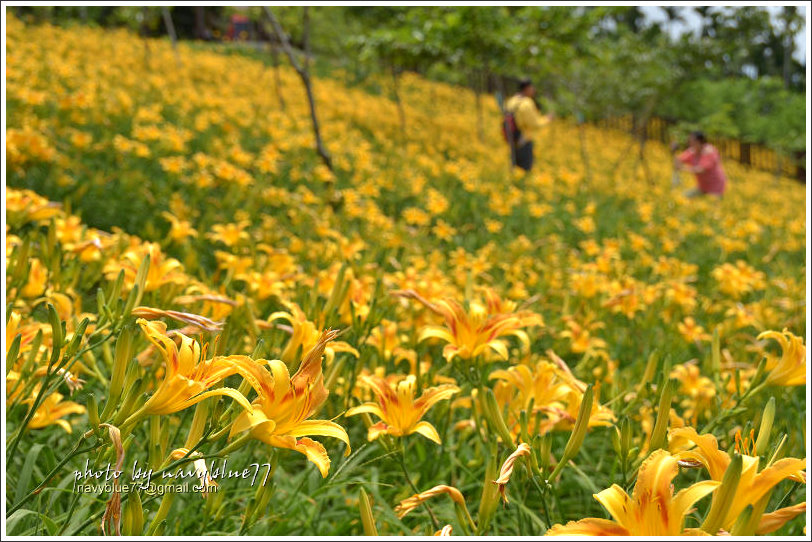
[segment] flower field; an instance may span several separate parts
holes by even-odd
[[[474,92],[404,74],[400,85],[406,126],[402,126],[387,77],[358,83],[340,68],[313,81],[318,113],[333,172],[315,154],[307,98],[295,70],[248,55],[180,43],[177,57],[167,40],[145,40],[125,31],[29,26],[7,16],[5,497],[7,534],[324,535],[555,535],[804,534],[806,522],[806,204],[803,184],[725,162],[731,185],[723,200],[683,198],[693,178],[672,189],[670,151],[651,141],[644,152],[651,183],[628,135],[586,126],[586,164],[575,124],[562,118],[545,127],[536,146],[536,167],[527,176],[511,171],[495,99],[483,97],[485,137],[479,140]]]

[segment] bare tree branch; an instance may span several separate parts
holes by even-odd
[[[276,35],[282,46],[285,53],[294,69],[300,77],[305,87],[310,109],[310,114],[314,133],[317,152],[328,169],[333,172],[333,167],[331,157],[324,146],[321,138],[319,124],[316,111],[307,60],[304,67],[297,60],[287,35],[278,20],[269,7],[263,6],[264,12],[270,21]],[[303,31],[306,46],[309,29],[309,17],[304,17],[303,22],[307,23]]]
[[[178,66],[181,66],[182,64],[178,50],[177,45],[177,36],[172,18],[170,13],[168,7],[165,6],[161,8],[164,23],[167,31],[170,37],[172,46]]]

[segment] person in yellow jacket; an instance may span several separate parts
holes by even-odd
[[[528,171],[533,167],[533,141],[538,132],[539,128],[549,123],[552,118],[552,114],[546,115],[541,114],[533,98],[537,90],[529,79],[520,80],[518,93],[507,100],[504,108],[513,115],[518,133],[518,138],[515,143],[511,143],[511,152],[512,164]]]

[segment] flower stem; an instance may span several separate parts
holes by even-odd
[[[401,443],[400,453],[398,455],[398,462],[408,483],[415,494],[419,494],[420,491],[412,481],[405,464],[405,452]],[[433,525],[436,530],[440,530],[440,524],[427,502],[422,503],[427,509]]]

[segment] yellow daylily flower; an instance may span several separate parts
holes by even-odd
[[[751,455],[743,455],[742,471],[734,498],[723,520],[722,528],[730,531],[741,513],[750,505],[755,506],[763,496],[781,481],[788,478],[798,481],[806,481],[805,471],[806,459],[782,458],[759,472],[759,458]],[[719,449],[716,437],[711,434],[699,434],[691,427],[673,429],[670,433],[670,447],[676,458],[682,461],[697,462],[704,466],[713,480],[721,482],[725,472],[732,458],[728,453]],[[796,506],[762,515],[763,529],[772,529],[764,532],[761,524],[756,532],[763,534],[779,528],[795,515],[790,514],[791,509],[801,513]]]
[[[539,361],[534,368],[526,365],[518,365],[502,370],[493,371],[488,378],[500,380],[495,391],[497,398],[504,398],[503,403],[508,402],[512,405],[509,412],[518,412],[533,405],[533,412],[544,412],[549,419],[539,426],[539,435],[548,432],[561,417],[555,414],[565,412],[565,402],[571,389],[554,364],[544,361]],[[513,426],[514,432],[518,432],[518,416],[514,416],[509,422]]]
[[[137,273],[145,257],[149,254],[150,262],[144,288],[146,292],[153,291],[168,283],[177,284],[185,284],[189,279],[184,272],[183,265],[174,258],[168,258],[161,252],[160,244],[145,242],[132,246],[124,252],[120,260],[109,260],[104,269],[105,276],[110,280],[114,280],[122,269],[124,273],[124,286],[128,291],[134,286]]]
[[[368,402],[348,410],[345,415],[350,416],[362,413],[374,414],[382,420],[368,428],[368,441],[375,440],[384,433],[399,437],[408,435],[416,432],[441,445],[441,439],[434,426],[428,422],[420,420],[431,407],[440,401],[448,399],[461,390],[456,385],[446,384],[426,389],[420,397],[415,400],[416,378],[413,374],[402,379],[389,382],[378,376],[366,375],[359,380],[370,388],[376,396],[377,402]]]
[[[760,334],[756,339],[771,338],[779,342],[782,348],[782,356],[779,361],[769,355],[766,370],[769,370],[765,384],[783,386],[806,386],[806,350],[803,337],[799,337],[784,329],[781,333],[774,331],[767,331]]]
[[[500,404],[510,404],[508,423],[515,435],[519,433],[519,411],[530,409],[531,403],[533,413],[543,413],[546,417],[538,425],[537,434],[544,434],[552,430],[572,430],[587,385],[574,377],[571,372],[562,370],[560,366],[546,361],[539,361],[535,366],[517,365],[504,370],[498,370],[491,373],[488,379],[496,379],[500,381],[494,391]],[[607,407],[600,405],[596,395],[590,415],[589,427],[610,426],[615,418],[613,412]]]
[[[498,337],[511,335],[516,336],[525,348],[529,348],[529,337],[523,328],[535,325],[543,325],[543,321],[539,315],[526,311],[515,312],[491,290],[486,290],[486,305],[476,301],[471,302],[468,312],[456,300],[446,299],[433,303],[426,302],[422,297],[411,292],[398,292],[398,295],[415,298],[431,310],[444,318],[446,327],[434,326],[427,326],[420,332],[419,342],[431,338],[438,338],[448,343],[443,349],[443,357],[450,362],[455,356],[467,361],[491,350],[503,359],[508,359],[508,347],[506,342]]]
[[[291,337],[281,355],[281,359],[290,365],[296,361],[302,353],[312,350],[320,339],[321,335],[317,328],[321,326],[319,322],[313,322],[309,320],[302,309],[295,302],[283,302],[289,311],[278,311],[271,314],[268,318],[268,322],[273,322],[277,320],[284,320],[288,322],[292,329]],[[342,341],[330,341],[324,351],[327,365],[331,363],[334,358],[336,352],[349,352],[357,358],[361,355],[357,350],[347,343]]]
[[[223,243],[227,246],[231,247],[239,243],[250,239],[250,235],[244,229],[250,225],[250,221],[241,221],[237,223],[219,224],[213,225],[211,231],[206,234],[206,237]]]
[[[62,401],[63,396],[56,391],[45,398],[35,412],[30,421],[28,427],[32,429],[42,428],[54,424],[58,425],[64,429],[67,433],[72,433],[72,428],[70,423],[62,418],[70,414],[82,414],[86,412],[86,408],[80,404],[70,401]],[[24,402],[30,404],[34,402],[33,397]]]
[[[717,481],[703,481],[681,490],[675,494],[671,483],[679,471],[678,460],[665,450],[657,450],[644,461],[639,470],[633,493],[631,497],[619,486],[615,484],[594,496],[614,519],[586,518],[563,525],[557,524],[547,531],[546,536],[598,535],[611,536],[676,536],[688,534],[705,534],[697,529],[684,529],[684,518],[691,510],[692,505],[712,492],[721,484]]]
[[[330,459],[323,445],[305,436],[308,435],[328,436],[340,439],[347,445],[346,456],[350,454],[350,442],[345,429],[330,420],[308,420],[325,401],[329,392],[323,385],[322,356],[329,341],[333,339],[338,332],[328,331],[322,333],[316,345],[305,355],[297,372],[291,378],[284,362],[277,360],[255,362],[250,375],[243,375],[257,392],[258,396],[253,402],[250,408],[240,414],[231,425],[230,436],[249,430],[251,437],[275,447],[291,449],[303,454],[318,467],[323,477],[329,473]],[[267,363],[270,372],[261,366]]]
[[[195,228],[193,228],[188,220],[181,220],[174,215],[168,212],[162,212],[161,215],[170,222],[171,226],[168,236],[172,241],[182,241],[188,237],[196,237],[198,232]]]
[[[247,410],[252,407],[244,396],[232,388],[222,388],[206,391],[221,380],[235,373],[251,374],[257,362],[243,356],[217,356],[209,360],[204,360],[204,355],[198,342],[178,332],[172,332],[171,336],[179,338],[180,346],[166,333],[166,323],[159,321],[148,321],[140,317],[136,322],[142,329],[151,343],[160,351],[165,361],[166,371],[162,382],[144,405],[122,425],[128,425],[146,415],[163,415],[183,410],[211,396],[220,395],[229,396]]]
[[[5,351],[7,355],[17,335],[21,335],[21,340],[19,349],[19,353],[23,353],[29,350],[30,344],[35,338],[37,333],[43,326],[37,322],[30,323],[27,321],[23,322],[22,317],[18,312],[11,311],[6,325],[5,336]]]

